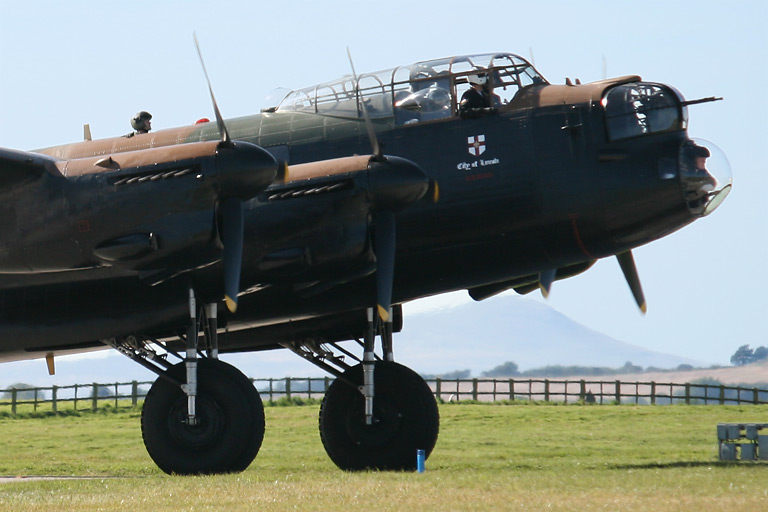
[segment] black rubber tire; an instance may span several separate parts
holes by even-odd
[[[260,395],[252,384],[239,370],[224,362],[210,359],[200,359],[198,363],[198,380],[197,413],[200,423],[192,428],[185,423],[187,412],[187,396],[178,386],[163,378],[158,378],[152,386],[145,399],[141,421],[144,444],[151,458],[165,473],[185,475],[231,473],[245,470],[257,455],[262,443],[265,429],[264,410]],[[167,374],[183,382],[187,379],[185,363],[180,363],[167,370]]]
[[[375,425],[366,425],[364,412],[365,400],[357,387],[363,383],[362,365],[354,366],[344,373],[344,379],[336,379],[326,392],[320,411],[319,426],[322,442],[329,457],[342,470],[353,471],[369,469],[378,470],[412,471],[416,469],[417,449],[423,449],[427,458],[436,444],[439,428],[439,414],[434,395],[424,380],[409,368],[393,362],[378,361],[375,366],[374,375],[375,396],[374,401]],[[344,381],[354,382],[355,387]]]

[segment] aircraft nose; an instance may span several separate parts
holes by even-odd
[[[699,216],[706,216],[716,209],[730,192],[732,187],[732,176],[730,164],[723,151],[713,143],[704,139],[693,138],[681,143],[678,161],[681,183],[685,199],[691,212]]]

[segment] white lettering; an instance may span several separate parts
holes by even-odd
[[[498,158],[494,158],[489,160],[485,160],[481,159],[470,162],[461,162],[457,164],[456,168],[460,171],[469,171],[476,168],[481,167],[488,166],[497,165],[501,162]]]

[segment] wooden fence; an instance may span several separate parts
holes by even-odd
[[[481,378],[469,379],[438,379],[426,379],[437,399],[447,402],[472,400],[489,402],[511,400],[573,403],[578,402],[602,404],[629,403],[636,404],[663,405],[679,403],[690,404],[768,404],[768,389],[708,384],[684,383],[629,382],[602,380],[500,379]],[[133,382],[102,384],[96,383],[21,389],[13,388],[0,390],[0,411],[12,414],[31,411],[96,410],[100,407],[137,407],[153,382]],[[265,401],[273,402],[285,398],[321,398],[333,380],[329,377],[319,378],[289,378],[276,379],[251,379]]]

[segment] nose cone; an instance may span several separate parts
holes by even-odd
[[[699,216],[706,216],[717,208],[729,193],[732,187],[732,175],[730,165],[723,151],[714,144],[704,139],[693,138],[686,141],[681,145],[679,156],[680,179],[685,199],[691,212]]]

